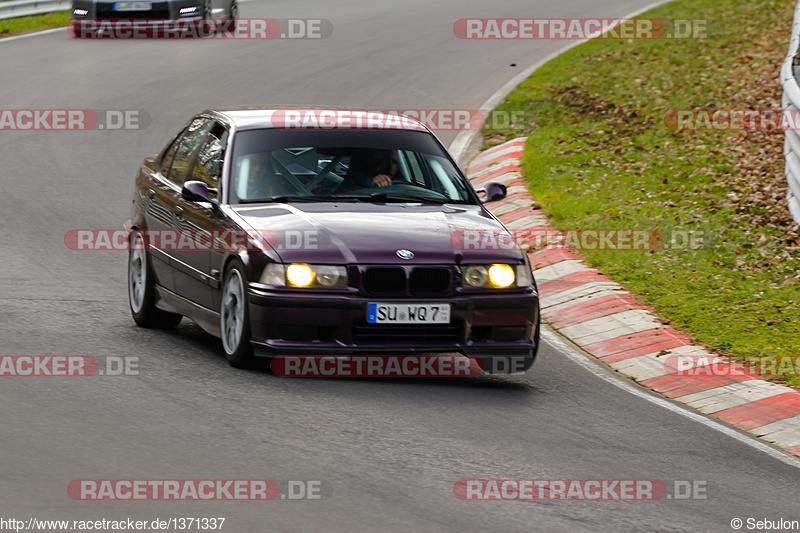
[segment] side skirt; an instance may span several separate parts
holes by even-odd
[[[183,315],[193,320],[208,333],[217,337],[221,336],[219,323],[220,319],[219,313],[199,305],[160,286],[156,285],[156,307],[162,310]]]

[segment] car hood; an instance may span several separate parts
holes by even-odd
[[[284,262],[301,262],[343,264],[355,263],[366,264],[437,264],[485,262],[521,262],[523,255],[503,226],[480,206],[468,205],[429,205],[389,203],[383,204],[341,202],[337,203],[299,203],[233,207],[233,211],[240,217],[248,228],[264,235]],[[397,250],[407,250],[415,254],[411,260],[400,259]],[[469,232],[466,247],[464,243],[465,232]],[[496,238],[502,233],[504,238]]]

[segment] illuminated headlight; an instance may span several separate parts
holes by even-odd
[[[196,6],[194,7],[188,7],[182,8],[180,9],[180,13],[181,15],[190,14],[196,12],[197,8]]]
[[[88,10],[82,9],[74,9],[73,12],[74,15],[79,16],[84,16],[88,15]]]
[[[468,288],[506,288],[516,285],[522,287],[531,285],[531,276],[529,272],[526,279],[524,275],[524,270],[519,270],[526,265],[513,266],[505,264],[493,264],[489,265],[471,265],[465,268],[462,285]]]
[[[306,287],[311,285],[315,278],[314,272],[307,264],[290,264],[286,270],[286,278],[289,285],[299,287]]]
[[[514,284],[515,280],[515,271],[510,265],[502,264],[492,264],[488,270],[488,281],[492,286],[500,288],[505,288]]]
[[[339,288],[347,286],[347,277],[346,268],[342,266],[324,265],[314,265],[295,263],[287,265],[272,263],[265,268],[259,281],[264,285],[312,288]]]

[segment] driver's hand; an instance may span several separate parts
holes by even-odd
[[[387,175],[383,174],[379,174],[373,178],[371,187],[383,187],[388,186],[392,184],[392,179]]]

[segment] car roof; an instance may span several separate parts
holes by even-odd
[[[430,132],[420,121],[412,117],[395,112],[372,109],[331,106],[272,106],[268,107],[248,106],[217,108],[207,110],[200,114],[215,115],[241,130],[285,127],[288,117],[295,119],[291,129],[306,129],[305,124],[310,124],[307,129],[367,129],[382,130],[386,129]],[[328,121],[336,119],[341,120],[342,128],[330,127],[326,128],[314,127],[314,121],[324,117]],[[295,125],[300,120],[302,125]]]

